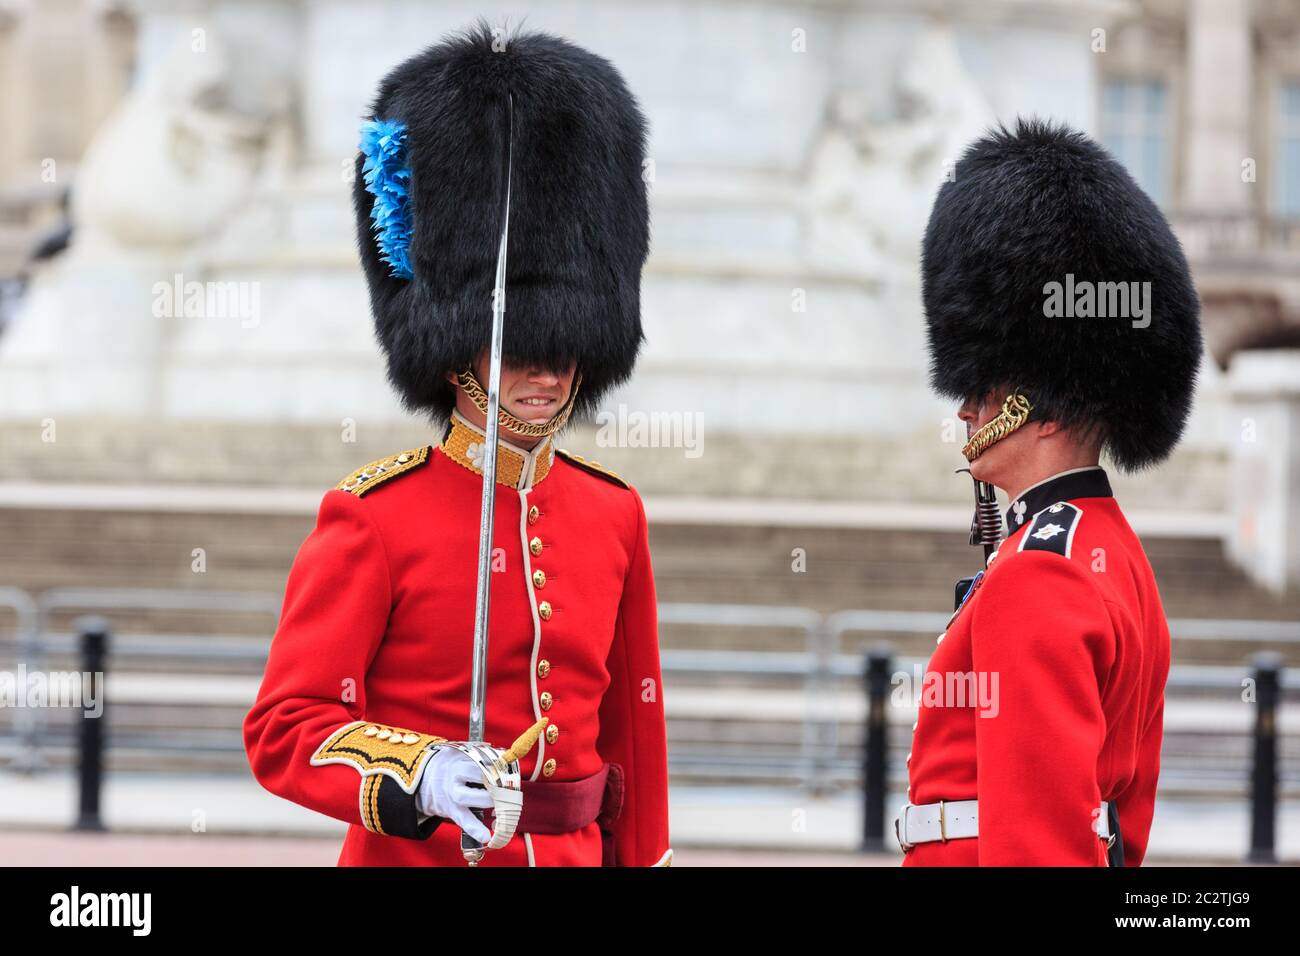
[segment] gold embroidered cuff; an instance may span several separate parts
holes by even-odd
[[[442,820],[436,817],[420,822],[414,794],[422,769],[432,752],[431,748],[447,738],[357,720],[334,731],[319,746],[309,761],[314,766],[342,763],[352,765],[361,775],[359,802],[361,823],[372,832],[415,839],[426,839]]]

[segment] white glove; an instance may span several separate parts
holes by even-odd
[[[480,843],[486,844],[491,836],[489,829],[472,813],[470,808],[488,809],[494,807],[494,802],[484,785],[484,778],[477,764],[465,754],[455,749],[440,748],[426,761],[416,794],[416,806],[422,822],[425,817],[435,816],[451,820],[470,836]]]

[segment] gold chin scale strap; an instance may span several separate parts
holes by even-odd
[[[503,408],[498,408],[498,421],[500,426],[515,434],[527,437],[546,437],[556,432],[566,424],[572,412],[581,381],[580,371],[575,377],[569,397],[562,408],[545,423],[535,424],[523,421]],[[457,374],[459,385],[483,415],[487,416],[488,404],[487,391],[476,378],[472,370],[468,369]]]
[[[1012,391],[1005,400],[1001,412],[972,435],[961,451],[968,462],[972,462],[991,446],[1006,437],[1024,424],[1028,419],[1032,407],[1028,399],[1017,391]]]

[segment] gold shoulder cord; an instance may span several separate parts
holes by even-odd
[[[1024,424],[1027,420],[1032,407],[1028,399],[1017,391],[1012,391],[1005,400],[1001,412],[972,435],[962,451],[968,462],[972,462],[991,446],[1006,437]]]
[[[581,379],[580,371],[575,377],[569,398],[559,412],[543,424],[535,424],[523,421],[502,408],[498,408],[498,421],[501,426],[518,435],[529,437],[547,437],[562,428],[571,415]],[[488,407],[488,394],[470,369],[458,373],[459,384],[480,412],[486,416]]]

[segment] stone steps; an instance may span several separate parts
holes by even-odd
[[[979,552],[965,544],[963,531],[743,525],[658,521],[650,526],[658,595],[661,601],[803,606],[824,614],[850,608],[943,613],[950,609],[953,583],[979,567]],[[208,513],[80,508],[0,507],[0,539],[10,544],[0,551],[0,583],[35,593],[54,587],[157,588],[172,590],[282,592],[292,558],[315,521],[309,513]],[[1253,586],[1227,560],[1217,537],[1147,537],[1146,544],[1170,618],[1300,620],[1300,596],[1276,597]],[[266,635],[274,630],[272,616],[229,612],[138,612],[118,612],[112,616],[119,631]],[[739,647],[759,650],[798,649],[803,638],[775,630],[730,630],[664,626],[665,647]],[[1179,642],[1177,661],[1241,663],[1250,647],[1232,642]],[[929,636],[898,636],[900,653],[929,655],[932,641]],[[845,650],[856,651],[875,638],[858,635],[847,640]],[[193,553],[203,548],[206,571],[195,573]],[[74,612],[54,616],[55,627],[69,627]],[[796,550],[805,556],[805,571],[791,570]]]
[[[791,525],[776,514],[765,524],[761,504],[753,521],[653,520],[650,538],[660,601],[804,606],[823,614],[850,608],[943,613],[950,608],[953,581],[978,566],[978,551],[965,545],[963,529]],[[130,508],[0,506],[0,583],[36,593],[55,586],[281,593],[290,563],[314,521],[310,508],[266,508],[256,513],[149,506],[146,501]],[[116,657],[109,672],[147,688],[113,710],[109,727],[121,746],[110,754],[111,768],[236,771],[244,760],[237,732],[262,670],[259,660],[218,661]],[[699,780],[770,780],[771,750],[799,756],[805,695],[797,678],[731,674],[678,676],[674,683],[679,702],[669,709],[676,772]],[[1147,543],[1170,617],[1300,620],[1298,601],[1263,595],[1230,566],[1215,536],[1174,537],[1148,536]],[[1171,781],[1183,775],[1187,789],[1237,787],[1247,753],[1245,727],[1217,733],[1213,722],[1170,731],[1167,747]],[[275,613],[140,611],[110,614],[117,635],[173,634],[251,640],[255,647],[275,630]],[[664,625],[660,640],[667,650],[801,651],[805,635],[791,630]],[[841,684],[836,776],[847,778],[856,772],[861,702],[850,682]],[[1252,645],[1224,640],[1176,641],[1175,663],[1214,663],[1243,667]],[[50,759],[64,764],[72,759],[71,714],[50,712]],[[157,690],[161,682],[184,683],[175,675],[227,684],[228,694],[174,697]],[[934,650],[932,634],[891,635],[897,654],[925,658]],[[14,666],[11,615],[0,610],[0,669]],[[900,765],[910,738],[907,719],[890,730],[893,759]],[[841,651],[857,654],[883,635],[847,634]],[[81,610],[54,614],[52,628],[66,633]],[[74,654],[52,654],[49,669],[78,669]],[[206,572],[191,570],[195,547],[206,551]],[[791,571],[794,549],[806,555],[806,572]],[[1294,646],[1288,663],[1300,665]],[[12,711],[0,729],[12,727]]]

